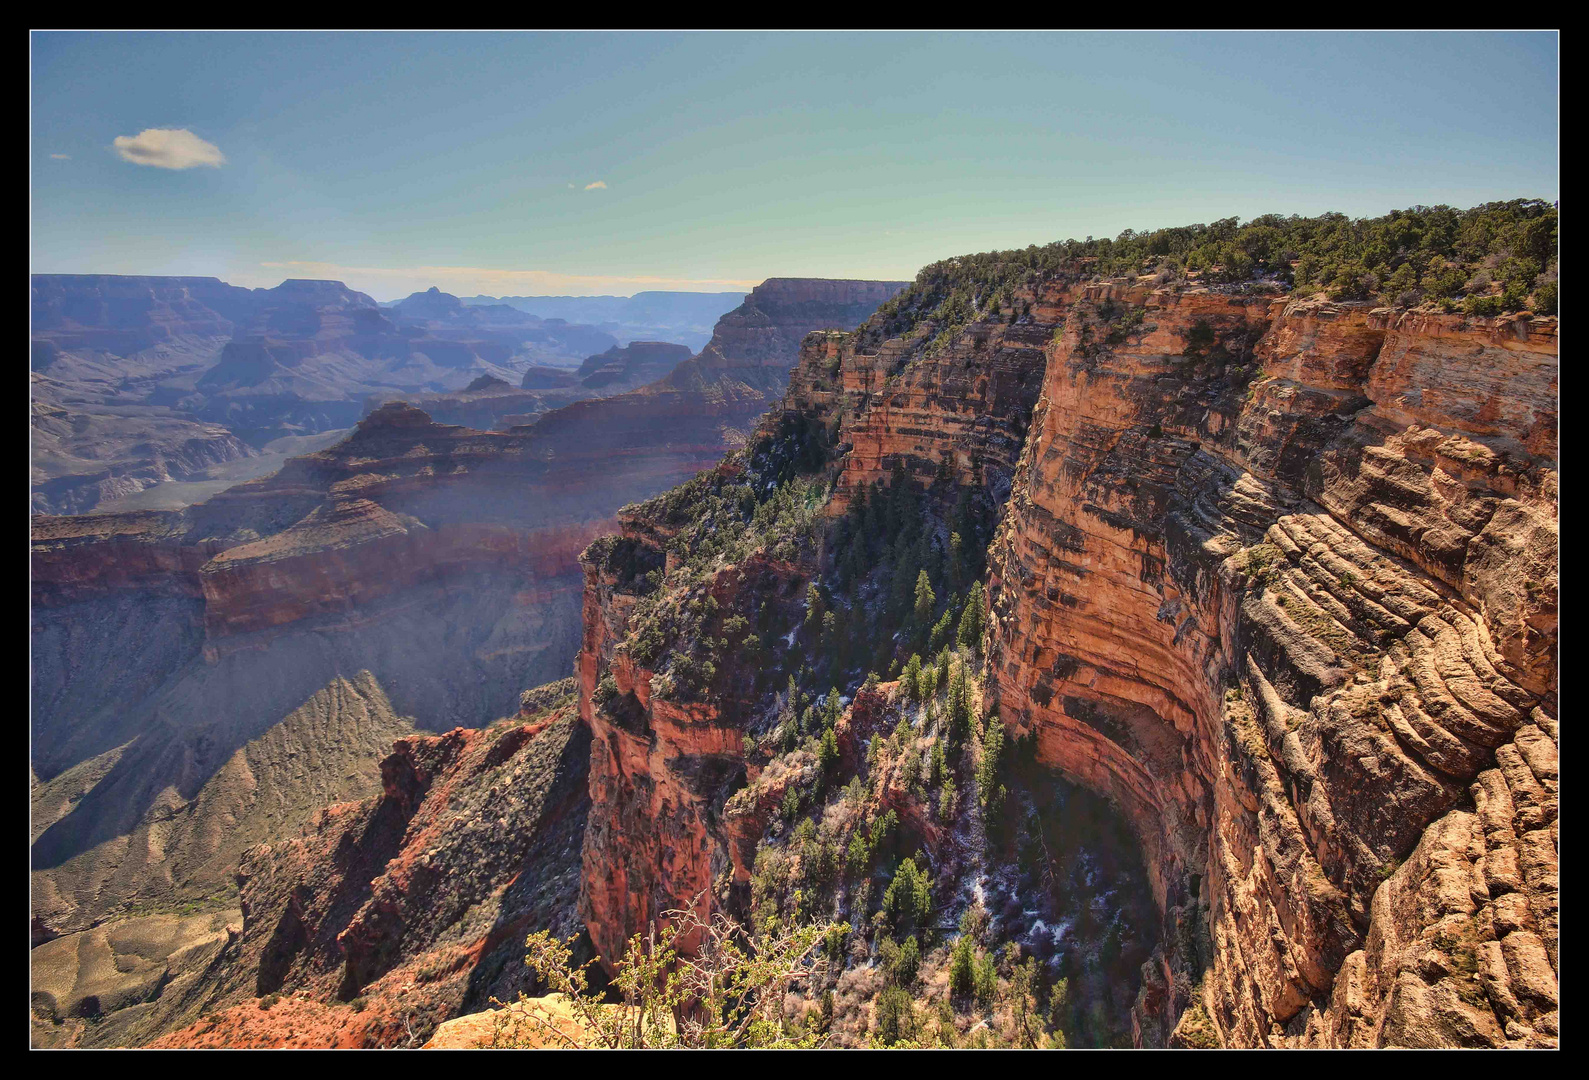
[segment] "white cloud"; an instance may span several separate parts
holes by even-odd
[[[125,160],[136,164],[175,170],[181,170],[200,166],[217,167],[225,163],[226,159],[218,147],[184,128],[170,129],[152,128],[146,129],[135,136],[119,136],[114,139],[113,146],[119,156]]]
[[[597,180],[586,185],[584,190],[605,190],[608,186],[603,180]]]
[[[51,159],[56,160],[70,160],[71,156],[67,154],[55,153],[50,155]]]

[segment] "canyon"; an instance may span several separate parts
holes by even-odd
[[[751,404],[715,400],[715,383],[683,391],[619,393],[565,418],[554,408],[536,422],[491,432],[444,424],[403,401],[377,406],[340,442],[290,458],[273,474],[239,482],[189,507],[32,518],[33,941],[56,951],[139,916],[219,918],[240,895],[234,868],[246,848],[308,829],[320,807],[369,795],[393,738],[415,729],[476,728],[519,715],[523,691],[566,677],[578,643],[583,580],[577,556],[595,537],[615,527],[618,507],[653,495],[719,459]],[[44,1008],[46,1041],[112,1001],[135,1010],[117,1024],[92,1024],[90,1037],[146,1040],[171,1021],[137,993],[76,993],[67,968]],[[781,288],[827,290],[794,311],[754,311],[765,339],[788,317],[787,340],[870,312],[889,292],[875,283],[791,282]],[[680,348],[639,345],[597,353],[590,368],[621,386],[680,360]],[[718,363],[780,364],[764,344],[741,358],[732,332],[712,350]],[[566,767],[583,789],[583,760]]]
[[[1162,927],[1131,1014],[1137,1045],[1318,1046],[1553,1046],[1557,1037],[1556,319],[1548,317],[1475,318],[1314,299],[1060,276],[929,342],[932,325],[892,338],[877,325],[809,337],[785,399],[759,432],[763,449],[802,425],[834,433],[826,515],[842,515],[869,484],[951,480],[986,494],[1000,509],[989,556],[982,705],[1047,768],[1104,796],[1133,827]],[[635,568],[680,562],[678,514],[659,501],[625,515],[621,545],[588,552],[581,708],[594,736],[583,901],[586,924],[604,956],[657,916],[700,895],[731,909],[752,877],[751,857],[781,788],[770,788],[747,823],[737,789],[800,763],[744,749],[769,721],[733,693],[683,704],[637,633],[636,614],[654,587]],[[685,583],[727,613],[780,604],[797,630],[801,596],[832,556],[785,546],[713,563]],[[935,870],[954,854],[917,826]]]
[[[707,292],[641,291],[629,296],[470,296],[460,298],[466,306],[505,305],[546,320],[560,319],[571,324],[588,325],[618,338],[620,346],[639,340],[660,340],[684,345],[692,354],[705,346],[711,338],[721,315],[741,305],[746,292]]]
[[[34,518],[34,1040],[79,1045],[419,1045],[444,1022],[538,987],[521,964],[524,934],[549,928],[612,974],[628,939],[692,902],[749,921],[830,917],[850,923],[833,971],[783,1012],[840,1044],[973,1038],[1010,1015],[956,985],[961,938],[1007,994],[1022,969],[1038,972],[1045,1035],[1076,1044],[1203,1047],[1554,1046],[1558,1039],[1557,318],[1524,312],[1485,317],[1143,273],[1103,275],[1075,260],[1025,272],[1001,289],[965,270],[971,303],[907,283],[769,279],[720,321],[705,349],[639,388],[573,402],[497,432],[444,424],[410,403],[374,403],[349,437],[183,510]],[[925,1010],[885,1021],[883,1002],[905,986]],[[895,885],[918,878],[930,904],[900,906]],[[920,969],[885,959],[907,939]],[[618,348],[588,374],[631,367]]]

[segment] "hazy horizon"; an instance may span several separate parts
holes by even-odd
[[[638,289],[628,293],[485,293],[455,292],[435,284],[388,295],[379,290],[364,289],[342,279],[299,275],[289,275],[273,282],[259,285],[244,285],[215,274],[159,274],[111,273],[96,271],[48,271],[32,270],[29,276],[136,277],[192,277],[215,278],[227,284],[253,289],[272,289],[292,280],[321,280],[336,281],[357,292],[364,293],[380,304],[391,304],[436,287],[441,292],[467,299],[484,296],[502,299],[573,300],[587,301],[604,299],[625,300],[648,294],[689,293],[705,296],[744,296],[753,286],[740,289]]]

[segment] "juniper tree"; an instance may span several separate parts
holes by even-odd
[[[964,541],[960,533],[952,531],[950,535],[946,571],[949,587],[958,590],[963,581],[964,567]]]
[[[908,857],[901,862],[884,896],[883,908],[896,927],[913,932],[919,926],[925,923],[931,908],[930,883],[925,873],[918,870],[914,859]]]

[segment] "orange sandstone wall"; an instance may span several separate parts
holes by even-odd
[[[1139,1042],[1176,1045],[1190,1013],[1228,1045],[1552,1045],[1556,1036],[1556,319],[1471,319],[1116,281],[1027,292],[1019,322],[972,324],[933,351],[926,334],[864,346],[862,336],[823,332],[807,337],[782,408],[836,425],[842,466],[829,512],[841,513],[854,491],[903,467],[925,480],[941,468],[985,487],[1005,508],[989,557],[988,701],[1018,733],[1035,733],[1041,761],[1113,799],[1136,827],[1166,930],[1137,1004]],[[656,707],[648,679],[617,650],[633,600],[587,565],[580,713],[594,734],[582,914],[604,955],[659,912],[744,871],[736,826],[715,821],[699,762],[732,789],[738,733],[713,711]],[[621,720],[589,699],[607,669],[635,706]],[[650,523],[625,522],[628,539],[656,545]]]
[[[1163,1041],[1186,1006],[1202,1007],[1232,1045],[1537,1045],[1555,1039],[1555,320],[1401,316],[1357,306],[1125,291],[1117,299],[1147,308],[1140,332],[1108,350],[1088,350],[1080,332],[1096,312],[1096,296],[1081,296],[1049,362],[1042,401],[992,557],[991,701],[1018,730],[1037,732],[1042,759],[1116,799],[1136,824],[1171,935],[1139,1007],[1143,1041]],[[1213,364],[1187,362],[1182,342],[1200,320],[1226,342],[1252,341],[1250,383]]]

